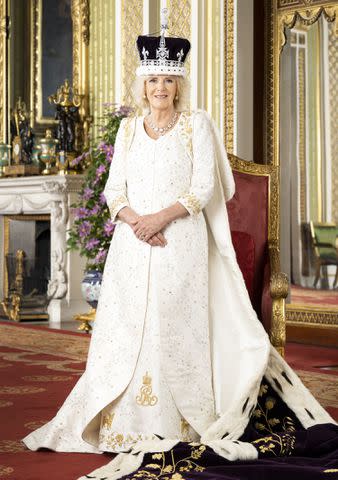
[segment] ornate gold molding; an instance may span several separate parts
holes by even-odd
[[[285,28],[292,29],[298,21],[299,22],[307,26],[309,26],[317,22],[322,14],[328,22],[335,22],[335,30],[338,31],[338,5],[334,6],[330,6],[312,7],[308,6],[305,8],[300,8],[295,11],[289,12],[280,11],[278,17],[278,51],[280,53],[286,41],[285,32]]]
[[[333,1],[327,0],[323,2],[323,0],[278,0],[277,9],[282,10],[295,9],[296,7],[300,8],[304,7],[308,8],[310,6],[322,5],[323,3],[328,4],[333,3]]]
[[[234,80],[235,82],[234,73],[234,0],[225,0],[224,3],[224,58],[224,80],[225,84],[224,97],[224,140],[227,152],[233,153],[234,145]]]
[[[7,63],[6,58],[7,44],[7,15],[6,0],[0,0],[0,136],[1,142],[7,143],[7,85]]]
[[[285,28],[293,28],[298,20],[305,25],[311,25],[317,21],[322,14],[329,21],[335,23],[335,30],[338,31],[338,6],[336,0],[327,1],[319,0],[272,0],[265,0],[265,5],[268,19],[265,36],[265,56],[266,72],[265,79],[266,83],[265,88],[266,95],[265,122],[265,133],[264,146],[266,161],[275,165],[279,165],[279,153],[278,149],[279,141],[279,84],[280,54],[286,41],[284,32]]]
[[[286,317],[288,325],[313,326],[318,326],[338,329],[338,309],[312,306],[307,305],[295,304],[286,304]]]

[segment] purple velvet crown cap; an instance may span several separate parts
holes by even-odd
[[[162,35],[157,37],[149,36],[139,36],[137,40],[137,46],[140,58],[140,64],[136,71],[136,75],[158,75],[162,74],[184,76],[186,73],[184,63],[189,52],[190,48],[190,42],[186,39],[178,37],[165,37]]]

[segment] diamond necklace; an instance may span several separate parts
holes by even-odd
[[[155,131],[158,135],[164,135],[167,131],[173,127],[177,118],[178,114],[177,112],[174,112],[173,116],[171,120],[167,125],[163,127],[159,127],[153,123],[151,121],[149,117],[147,118],[147,122],[150,128]]]

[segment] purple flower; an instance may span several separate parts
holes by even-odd
[[[111,219],[108,219],[105,224],[104,227],[104,231],[106,236],[111,236],[114,230],[115,226],[112,221]]]
[[[80,219],[88,217],[89,213],[90,213],[88,209],[84,207],[81,207],[74,209],[75,218],[78,219]]]
[[[106,143],[103,141],[101,141],[98,145],[98,146],[97,148],[102,151],[105,151]]]
[[[93,215],[97,215],[100,212],[101,208],[102,207],[98,204],[95,204],[93,208],[92,208],[90,212],[92,216]]]
[[[70,162],[70,166],[75,166],[79,164],[84,158],[84,153],[81,154],[81,155],[75,158]]]
[[[100,250],[96,256],[94,260],[94,263],[97,264],[104,262],[106,258],[107,252],[107,250]]]
[[[100,243],[98,239],[95,239],[93,238],[91,239],[87,242],[85,247],[87,250],[91,250]]]
[[[99,177],[104,173],[106,172],[106,166],[102,164],[102,165],[99,166],[96,170],[96,176]]]
[[[89,200],[92,196],[94,192],[91,188],[87,187],[84,190],[83,195],[82,193],[82,198],[85,200]]]
[[[102,205],[106,204],[106,199],[103,192],[102,191],[99,195],[99,201]]]
[[[91,225],[89,221],[83,221],[79,226],[78,232],[80,237],[81,238],[85,237],[89,235],[91,231]]]

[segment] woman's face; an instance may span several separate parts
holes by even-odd
[[[172,76],[157,75],[159,76],[152,76],[145,81],[145,93],[148,99],[151,109],[155,109],[164,110],[173,108],[174,100],[176,93],[177,87],[176,83],[176,79]]]

